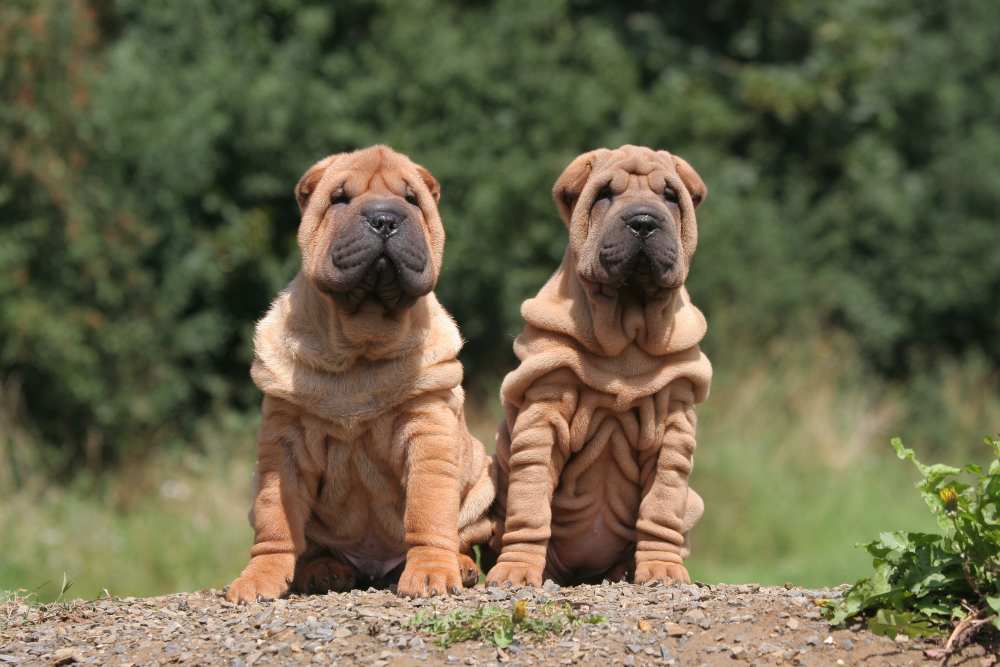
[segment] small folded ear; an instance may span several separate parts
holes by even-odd
[[[308,203],[310,197],[319,183],[326,170],[337,156],[331,155],[319,161],[309,168],[300,179],[295,187],[294,191],[295,197],[300,209],[300,213],[304,211]]]
[[[429,190],[433,198],[436,203],[440,201],[441,191],[440,185],[434,176],[424,167],[420,165],[416,165],[416,169],[418,174]]]
[[[567,166],[557,180],[553,189],[553,198],[564,221],[568,223],[571,218],[576,203],[593,170],[593,164],[598,151],[591,151],[580,155]]]
[[[707,187],[702,179],[690,164],[686,160],[675,155],[671,155],[674,162],[678,174],[689,193],[695,208],[697,208],[707,195]]]

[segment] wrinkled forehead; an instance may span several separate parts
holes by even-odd
[[[662,191],[666,183],[676,181],[677,177],[676,168],[669,154],[664,151],[654,151],[646,147],[628,146],[608,152],[596,166],[593,178],[607,183],[616,191],[623,191],[632,187],[647,187],[658,192]]]
[[[330,178],[335,187],[341,185],[350,192],[358,195],[367,192],[389,192],[403,194],[408,186],[415,187],[420,181],[413,164],[403,156],[384,149],[379,148],[361,151],[349,154],[331,164],[324,179]]]

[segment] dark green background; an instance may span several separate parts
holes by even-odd
[[[83,456],[99,467],[131,446],[183,441],[201,419],[223,408],[253,407],[258,397],[248,378],[252,324],[296,270],[294,182],[313,161],[327,154],[385,141],[428,167],[441,182],[448,243],[438,294],[463,328],[468,382],[477,401],[495,401],[495,381],[511,364],[520,301],[537,289],[557,264],[566,238],[548,193],[563,165],[584,149],[633,143],[668,149],[689,159],[710,186],[708,201],[698,213],[702,237],[689,288],[712,322],[709,353],[760,345],[817,330],[844,330],[876,371],[895,379],[932,371],[945,358],[975,353],[1000,362],[1000,184],[1000,22],[993,0],[924,1],[498,2],[293,2],[289,0],[13,1],[0,8],[0,375],[6,397],[19,396],[16,419],[37,436],[57,469]]]

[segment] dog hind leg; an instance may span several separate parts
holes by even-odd
[[[358,582],[359,574],[355,566],[344,559],[330,552],[321,552],[310,555],[305,555],[298,559],[292,584],[292,590],[301,594],[324,594],[330,592],[345,592],[353,589]]]

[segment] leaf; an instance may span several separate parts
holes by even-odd
[[[894,637],[900,633],[912,638],[930,637],[942,634],[942,630],[934,626],[925,618],[910,612],[898,612],[885,609],[881,609],[867,622],[867,628],[873,633],[884,636]]]
[[[513,632],[507,628],[500,628],[493,632],[492,640],[495,646],[499,648],[505,648],[511,644],[513,640]]]
[[[909,533],[901,532],[886,532],[880,533],[879,538],[881,547],[890,551],[902,552],[910,547],[910,540]]]
[[[996,456],[998,460],[993,463],[1000,463],[1000,437],[995,437],[987,436],[984,440],[985,444],[993,448],[994,452],[994,456]]]

